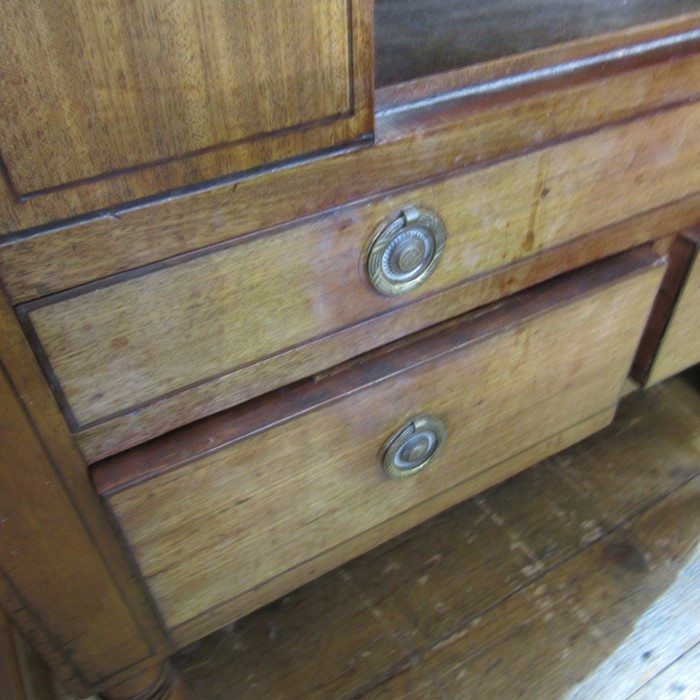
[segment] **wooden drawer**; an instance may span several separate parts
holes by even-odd
[[[96,465],[93,479],[119,525],[170,632],[179,644],[192,640],[448,506],[589,434],[609,422],[664,268],[646,250],[636,250],[573,273],[369,355],[314,381],[306,380],[193,425]],[[405,479],[388,478],[377,464],[386,438],[420,414],[441,419],[448,430],[442,451],[426,470]]]
[[[61,398],[70,423],[88,460],[95,460],[338,363],[411,332],[469,310],[476,300],[456,295],[426,310],[416,307],[398,319],[397,312],[489,273],[579,239],[593,231],[700,190],[700,140],[677,135],[700,133],[700,106],[693,105],[617,127],[488,167],[360,203],[278,230],[239,238],[225,245],[72,289],[18,307],[46,360],[45,369]],[[439,214],[447,231],[445,253],[431,277],[415,291],[393,298],[378,293],[369,284],[365,270],[367,247],[379,228],[409,205]]]
[[[671,249],[670,262],[643,336],[633,367],[633,378],[649,385],[659,382],[695,364],[700,362],[700,227],[678,235]]]

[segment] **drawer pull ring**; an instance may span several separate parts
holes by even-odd
[[[389,296],[398,295],[414,289],[426,281],[436,267],[444,250],[446,233],[441,219],[435,214],[412,207],[405,207],[396,219],[382,229],[370,247],[367,264],[369,280],[379,293]]]
[[[437,456],[444,446],[447,435],[446,425],[440,420],[434,417],[421,415],[414,418],[390,437],[382,447],[381,456],[381,463],[383,471],[390,477],[401,478],[415,474],[429,465]]]

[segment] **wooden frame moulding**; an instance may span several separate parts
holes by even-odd
[[[31,228],[6,235],[0,244],[0,274],[15,304],[301,218],[401,187],[534,149],[649,112],[687,103],[700,97],[700,13],[620,33],[627,51],[611,52],[616,35],[551,49],[540,55],[569,66],[566,71],[532,72],[527,80],[499,83],[490,79],[499,71],[485,66],[378,92],[378,103],[383,106],[376,119],[376,142],[370,147],[296,163],[192,188],[188,193],[101,212],[79,221],[69,221],[47,228]],[[460,83],[482,77],[488,80],[478,92],[458,88]],[[523,71],[525,58],[514,57],[511,69]],[[576,59],[580,56],[603,56],[600,62]]]
[[[304,116],[293,111],[271,131],[265,131],[254,112],[263,112],[264,91],[252,81],[233,86],[236,91],[226,96],[243,94],[249,100],[240,115],[246,125],[240,135],[230,122],[224,129],[226,109],[220,109],[219,119],[224,122],[201,134],[216,140],[184,153],[157,150],[143,162],[130,163],[119,143],[111,144],[115,152],[112,158],[125,163],[102,173],[99,168],[90,176],[69,178],[66,182],[32,191],[22,190],[13,179],[7,156],[0,158],[0,234],[40,226],[111,207],[121,207],[127,202],[155,197],[166,198],[175,190],[235,173],[247,172],[314,153],[322,153],[345,147],[349,144],[372,141],[374,119],[373,55],[373,0],[333,0],[336,19],[333,27],[344,40],[326,44],[326,50],[347,68],[347,85],[335,98],[347,100],[347,105],[334,105],[340,112],[323,112],[324,102],[337,85],[323,71],[323,63],[311,78],[306,95],[319,103],[317,114]],[[118,50],[108,45],[110,32],[100,39],[100,12],[71,14],[70,3],[53,7],[44,17],[40,8],[25,9],[21,0],[13,0],[8,9],[8,26],[29,34],[20,45],[31,44],[37,61],[50,60],[54,64],[75,62],[75,57],[48,33],[31,20],[32,9],[48,27],[57,20],[75,23],[78,16],[86,24],[80,27],[87,37],[85,49],[87,64],[83,72],[76,65],[70,77],[87,82],[96,75],[107,80],[101,91],[110,93],[113,103],[124,102],[127,110],[153,131],[153,120],[162,121],[165,133],[147,133],[140,145],[150,153],[154,143],[163,144],[181,134],[184,139],[207,119],[205,114],[188,126],[180,124],[167,109],[161,113],[157,96],[138,99],[140,91],[149,86],[150,74],[138,75],[142,60],[152,67],[167,63],[158,57],[159,44],[151,40],[159,22],[181,32],[171,46],[175,67],[178,60],[189,62],[192,75],[182,76],[175,71],[174,84],[187,95],[187,81],[196,76],[195,86],[189,86],[190,94],[200,87],[200,105],[206,102],[207,53],[196,51],[199,31],[205,31],[204,11],[193,15],[204,23],[196,29],[187,25],[175,26],[185,12],[188,2],[172,9],[172,16],[154,6],[151,14],[138,18],[138,8],[124,11],[111,28],[125,32],[121,71],[100,64],[101,48],[110,56]],[[294,32],[279,17],[273,3],[253,3],[248,6],[254,15],[253,22],[271,20],[268,29],[281,31]],[[96,132],[106,129],[104,148],[108,148],[111,120],[123,130],[126,124],[112,112],[109,100],[105,100],[100,114],[92,126]],[[34,148],[55,123],[49,114],[25,135],[27,148]],[[32,84],[32,75],[20,72],[9,81],[17,104],[39,98],[34,94],[23,96],[22,83]],[[294,94],[302,94],[304,86],[296,84],[305,73],[279,72],[271,79],[277,79]],[[244,27],[236,27],[243,39],[250,38],[254,53],[265,51],[264,37],[256,36],[261,27]],[[20,49],[18,57],[14,38],[7,41],[7,55],[18,64],[42,73],[41,66],[32,66]],[[310,61],[309,44],[298,43],[287,47],[293,61]],[[152,22],[139,30],[146,33],[136,43],[128,33],[129,22]],[[323,24],[324,10],[312,0],[305,0],[305,9]],[[211,48],[215,61],[222,38],[218,36]],[[21,142],[12,144],[21,164]],[[212,80],[223,80],[216,70],[209,68]],[[188,48],[202,63],[186,54]],[[54,144],[50,141],[43,146],[49,150]],[[234,71],[228,79],[235,82],[236,75]],[[262,132],[253,134],[254,128],[263,128]],[[264,72],[260,78],[263,86],[266,77]],[[32,172],[23,162],[23,170]],[[303,112],[306,101],[298,107]],[[237,3],[245,11],[245,3]]]
[[[72,441],[65,423],[13,313],[5,298],[0,296],[0,328],[3,341],[0,350],[0,432],[3,448],[0,458],[0,542],[0,606],[25,637],[50,666],[57,679],[70,691],[83,696],[126,681],[136,674],[148,672],[169,656],[171,648],[157,615],[141,584],[133,576],[131,565],[108,520],[89,479],[86,464]]]

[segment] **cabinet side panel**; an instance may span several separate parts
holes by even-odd
[[[88,695],[107,681],[136,672],[140,666],[164,657],[170,651],[157,619],[136,579],[88,481],[86,467],[70,439],[68,431],[20,331],[11,309],[0,297],[0,330],[3,340],[0,350],[0,484],[0,603],[12,621],[53,670],[57,678],[76,694]]]

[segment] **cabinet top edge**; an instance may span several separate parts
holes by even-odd
[[[378,120],[396,112],[445,101],[488,94],[549,79],[558,79],[568,76],[572,78],[581,72],[613,64],[638,65],[671,55],[680,56],[700,49],[700,10],[667,19],[536,49],[395,84],[376,88],[375,110]]]

